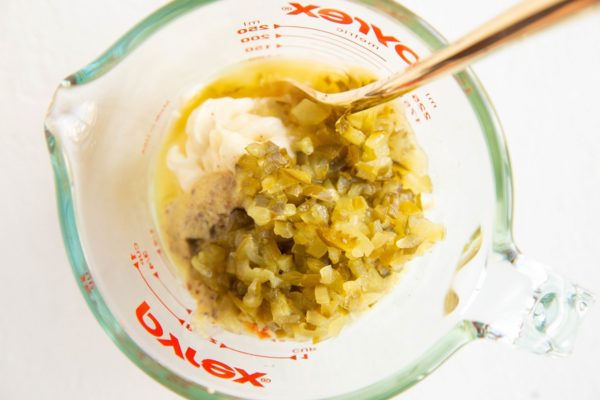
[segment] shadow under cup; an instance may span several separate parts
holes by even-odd
[[[337,337],[317,344],[263,340],[216,330],[208,338],[193,332],[190,325],[194,304],[163,251],[156,228],[151,199],[154,162],[173,114],[181,105],[181,92],[207,82],[228,66],[259,57],[281,57],[366,67],[384,77],[407,67],[408,63],[444,45],[441,38],[408,10],[388,0],[355,1],[325,0],[314,3],[275,1],[175,1],[156,11],[124,36],[100,58],[63,81],[54,98],[46,122],[46,132],[55,171],[63,233],[76,278],[95,316],[120,349],[148,374],[180,394],[193,398],[308,399],[377,399],[392,396],[422,379],[464,344],[487,333],[485,324],[469,322],[479,288],[491,284],[483,278],[490,254],[514,252],[510,231],[511,202],[510,167],[498,125],[486,97],[468,72],[441,79],[408,94],[402,99],[418,140],[428,155],[434,190],[429,218],[444,225],[448,236],[428,253],[410,264],[396,288],[368,312],[358,318]],[[480,304],[474,307],[479,320],[486,318],[488,307]],[[465,244],[472,257],[458,272],[457,267],[465,260]],[[477,249],[467,247],[476,232]]]

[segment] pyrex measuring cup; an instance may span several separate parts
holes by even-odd
[[[151,198],[153,168],[158,148],[174,113],[181,104],[183,94],[208,81],[226,67],[255,57],[284,57],[346,65],[362,65],[385,77],[444,44],[433,30],[408,11],[390,0],[243,1],[179,1],[166,5],[131,30],[98,59],[62,82],[55,95],[45,125],[56,181],[62,229],[70,260],[83,294],[101,325],[125,354],[152,377],[182,395],[197,398],[300,399],[378,399],[392,396],[424,378],[460,347],[478,338],[504,341],[541,354],[568,354],[578,325],[593,296],[518,253],[511,236],[511,173],[506,150],[494,112],[475,78],[467,72],[436,81],[405,96],[402,100],[420,143],[428,155],[435,199],[429,218],[446,226],[447,238],[409,266],[394,291],[332,339],[317,344],[266,340],[215,330],[201,336],[191,324],[194,304],[166,255],[155,227]]]

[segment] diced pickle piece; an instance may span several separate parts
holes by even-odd
[[[388,144],[388,138],[386,134],[382,132],[377,132],[370,135],[366,140],[364,144],[364,150],[363,159],[367,160],[371,160],[375,159],[389,156],[390,150]]]
[[[337,264],[340,260],[341,254],[341,249],[340,249],[337,247],[328,247],[328,256],[330,260],[333,264]]]
[[[306,321],[311,324],[317,326],[324,326],[328,324],[329,320],[317,311],[312,310],[308,310],[306,314]]]
[[[247,307],[254,308],[258,308],[262,302],[262,297],[261,292],[262,284],[257,280],[253,280],[243,298],[243,302]]]
[[[293,109],[292,107],[291,113],[300,124],[309,126],[313,125],[317,125],[323,122],[331,113],[331,109],[327,106],[313,102],[307,99],[302,99]]]
[[[241,198],[240,207],[209,240],[191,240],[191,275],[208,290],[208,295],[198,295],[200,305],[209,298],[214,304],[207,314],[215,314],[217,321],[230,330],[250,329],[261,337],[319,341],[337,334],[353,315],[364,311],[381,298],[395,282],[407,262],[425,252],[436,242],[444,238],[444,228],[425,218],[421,198],[432,190],[432,183],[427,173],[427,160],[397,106],[388,103],[352,115],[315,103],[295,93],[278,98],[276,105],[282,121],[293,127],[291,154],[271,142],[251,143],[236,165],[236,186]],[[344,74],[320,87],[344,90],[358,84]]]
[[[379,248],[390,243],[394,241],[396,234],[395,232],[391,232],[388,231],[384,232],[376,232],[371,239],[371,243],[372,243],[375,249]]]
[[[328,292],[327,287],[323,286],[319,286],[315,287],[315,298],[317,303],[322,305],[324,304],[328,304],[330,301],[329,293]]]
[[[344,139],[353,144],[358,146],[362,145],[366,138],[365,134],[361,131],[353,126],[346,120],[343,118],[338,121],[336,125],[336,130]]]
[[[332,284],[335,279],[334,271],[331,265],[328,265],[320,269],[320,272],[321,278],[320,282],[327,285]]]
[[[267,224],[271,219],[271,212],[268,208],[256,206],[251,206],[246,209],[248,214],[254,221],[257,225],[261,226]]]
[[[311,155],[314,151],[314,146],[312,141],[310,137],[307,136],[295,142],[292,146],[293,150],[301,152],[307,155]]]
[[[285,323],[286,317],[290,316],[292,311],[285,297],[281,292],[270,302],[271,308],[271,312],[273,319],[276,323]]]
[[[316,237],[315,237],[313,241],[307,246],[306,251],[308,254],[314,257],[319,258],[323,257],[327,252],[328,250],[327,246],[320,238]]]
[[[294,230],[293,225],[289,222],[275,221],[274,226],[274,233],[284,238],[288,239],[292,238],[294,234]]]
[[[285,168],[281,170],[284,174],[302,183],[310,184],[312,179],[310,173],[307,172],[302,170],[290,168]]]
[[[392,171],[392,162],[391,158],[387,157],[383,157],[368,161],[362,161],[358,162],[355,166],[357,171],[357,176],[371,182],[389,177]]]
[[[431,180],[429,176],[417,175],[414,173],[408,172],[403,178],[403,185],[406,189],[411,190],[414,194],[423,193],[431,193],[432,189],[432,184]]]

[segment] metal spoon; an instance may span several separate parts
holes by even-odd
[[[462,69],[487,53],[524,35],[540,30],[593,5],[599,4],[600,0],[525,0],[504,13],[494,18],[452,44],[413,64],[406,69],[388,77],[359,88],[343,92],[331,94],[320,92],[304,84],[292,80],[288,81],[317,102],[332,106],[346,108],[352,111],[359,111],[394,99],[437,77]]]

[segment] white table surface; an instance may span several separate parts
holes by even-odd
[[[0,399],[174,399],[179,398],[138,370],[110,341],[87,308],[71,274],[59,231],[51,170],[42,132],[42,119],[53,89],[62,77],[88,62],[124,31],[163,2],[159,0],[45,1],[1,0],[0,9],[0,281]],[[600,10],[496,54],[476,64],[475,69],[490,94],[505,128],[515,171],[516,213],[515,235],[521,248],[531,256],[554,266],[558,271],[600,295],[599,247],[600,243],[600,65]],[[467,346],[429,378],[399,397],[414,400],[447,398],[505,400],[535,399],[554,400],[600,400],[600,306],[594,307],[583,326],[573,355],[565,360],[540,357],[496,343],[482,342]],[[404,0],[405,4],[436,26],[451,40],[515,2],[511,0],[493,1],[453,0]]]

